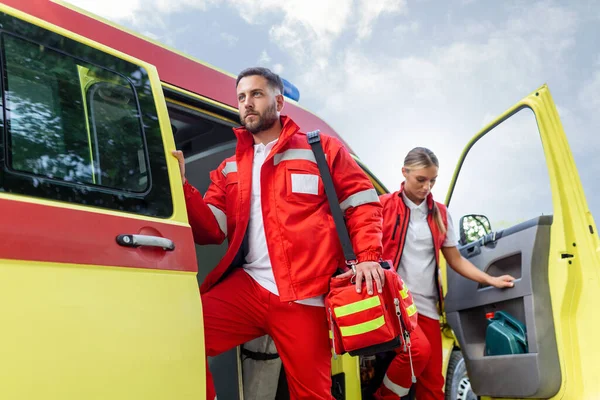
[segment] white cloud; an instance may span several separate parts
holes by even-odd
[[[299,64],[303,64],[309,61],[313,65],[322,69],[329,67],[331,55],[337,53],[336,41],[350,29],[356,29],[358,38],[363,39],[369,37],[376,20],[384,15],[403,13],[406,9],[406,0],[358,0],[358,4],[353,0],[289,0],[284,2],[276,0],[228,0],[229,4],[237,9],[242,17],[248,22],[254,24],[267,23],[269,15],[276,15],[280,21],[270,27],[269,34],[272,41],[285,51]]]
[[[139,22],[139,13],[143,11],[149,11],[143,15],[145,19],[148,13],[156,15],[181,11],[185,9],[193,9],[206,10],[208,6],[218,4],[218,0],[179,0],[175,1],[167,0],[104,0],[100,1],[96,0],[65,0],[69,3],[111,20],[127,20]]]
[[[222,39],[226,42],[229,47],[232,47],[236,45],[239,40],[240,39],[236,36],[229,33],[224,32],[220,34],[221,38]]]
[[[271,62],[271,58],[268,54],[266,50],[263,50],[258,60],[258,64],[261,65],[265,65],[270,63]]]
[[[412,21],[412,22],[405,24],[400,24],[396,26],[393,30],[394,33],[402,35],[419,32],[420,28],[420,25],[418,21]]]
[[[263,50],[256,64],[266,67],[270,68],[274,73],[280,74],[283,72],[284,68],[282,64],[280,63],[276,63],[272,66],[272,57],[268,54],[266,50]]]
[[[142,35],[147,37],[153,40],[159,40],[160,38],[160,36],[152,32],[148,31],[144,31],[143,33],[142,31]]]
[[[320,37],[325,37],[329,35],[339,35],[343,30],[351,10],[352,0],[290,0],[286,1],[272,0],[228,0],[231,6],[237,9],[241,16],[249,23],[257,23],[264,22],[265,15],[272,14],[283,14],[282,22],[274,27],[279,28],[286,27],[290,29],[303,29]]]
[[[309,47],[311,42],[305,38],[309,35],[316,38],[316,35],[300,31],[297,27],[295,28],[283,24],[271,27],[269,34],[273,41],[279,45],[279,47],[288,52],[295,59],[300,60],[304,59],[310,55]],[[329,41],[324,41],[323,44],[327,46],[329,45]]]
[[[499,115],[490,113],[488,112],[489,113],[485,113],[481,121],[481,127],[482,129],[493,121],[497,118],[499,117]]]
[[[179,0],[175,1],[171,0],[152,0],[157,6],[159,12],[170,13],[181,11],[187,9],[193,9],[206,10],[209,6],[218,4],[218,0]],[[146,8],[148,4],[146,0],[144,5]]]
[[[476,21],[474,22],[470,22],[461,27],[465,36],[466,37],[472,40],[476,40],[478,38],[485,37],[492,31],[496,30],[494,24],[489,21]]]
[[[566,9],[552,6],[547,3],[538,3],[533,6],[515,10],[514,14],[519,16],[510,18],[504,27],[495,28],[489,24],[478,23],[465,29],[476,33],[481,38],[485,38],[485,42],[467,41],[456,42],[448,46],[439,48],[434,53],[440,64],[445,69],[460,74],[462,78],[473,78],[472,74],[476,72],[488,75],[490,71],[497,71],[496,78],[498,82],[521,82],[545,69],[549,64],[556,63],[564,56],[564,52],[573,44],[572,36],[576,27],[576,19],[574,13]],[[539,24],[540,19],[545,24]]]
[[[571,110],[558,104],[555,104],[557,111],[561,120],[571,117],[572,113]]]
[[[279,24],[272,26],[270,30],[270,36],[273,42],[288,53],[297,63],[304,63],[310,60],[316,65],[327,65],[327,59],[331,53],[333,43],[344,31],[348,24],[352,9],[352,0],[325,1],[321,0],[292,0],[278,3],[276,10],[283,14],[283,21]]]
[[[271,40],[281,48],[286,51],[296,60],[305,60],[309,58],[324,58],[329,52],[333,42],[346,28],[352,8],[352,0],[289,0],[285,1],[273,0],[228,0],[229,4],[237,10],[242,18],[252,24],[268,23],[269,17],[274,15],[279,22],[271,26],[269,32]]]
[[[273,66],[273,72],[275,72],[277,74],[282,74],[284,70],[284,68],[282,64],[278,63]]]
[[[406,10],[406,0],[360,0],[358,10],[359,19],[358,28],[358,38],[363,39],[369,37],[372,31],[373,22],[383,14],[395,14],[407,11]]]
[[[102,1],[92,0],[68,0],[67,2],[93,13],[104,17],[111,20],[117,20],[129,18],[133,16],[135,11],[139,10],[141,8],[142,4],[141,0],[106,0]]]
[[[597,70],[591,79],[587,80],[579,94],[579,100],[581,104],[585,109],[596,113],[599,108],[600,110],[600,70]]]

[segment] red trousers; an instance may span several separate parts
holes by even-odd
[[[444,380],[442,373],[442,345],[439,321],[418,314],[418,327],[411,335],[411,350],[414,373],[417,378],[416,389],[416,400],[444,400],[444,394],[443,390]],[[382,385],[375,394],[375,398],[379,400],[396,400],[408,394],[412,383],[412,377],[409,354],[401,347],[395,350],[397,354],[388,368]]]
[[[292,302],[281,302],[279,298],[256,283],[242,268],[235,270],[222,281],[202,296],[204,319],[206,356],[215,356],[253,339],[267,334],[272,336],[286,372],[291,399],[333,399],[331,392],[331,353],[325,308],[305,305]],[[212,378],[207,363],[207,400],[213,400],[216,396]]]

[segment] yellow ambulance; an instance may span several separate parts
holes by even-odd
[[[205,391],[202,310],[197,284],[224,253],[224,246],[195,246],[188,223],[177,164],[169,153],[177,147],[185,153],[189,180],[202,191],[208,186],[208,172],[234,152],[235,138],[230,128],[238,124],[233,76],[59,1],[2,0],[0,7],[0,57],[2,72],[0,211],[3,220],[0,247],[0,300],[3,305],[0,339],[0,399],[203,399]],[[461,253],[490,274],[509,273],[517,278],[515,289],[499,290],[469,282],[444,268],[446,307],[441,323],[444,351],[447,399],[504,398],[599,399],[600,380],[595,368],[600,346],[594,337],[599,324],[594,312],[600,298],[598,236],[559,117],[547,87],[543,86],[516,104],[474,137],[459,160],[447,199],[448,208],[459,225]],[[345,355],[332,360],[333,393],[336,399],[366,399],[381,376],[386,358],[360,359]],[[220,399],[243,399],[243,376],[240,348],[209,360]],[[337,135],[326,123],[297,104],[297,90],[286,82],[287,111],[304,130],[319,129]],[[515,349],[502,355],[495,352],[489,329],[501,315],[511,315],[501,323]],[[277,399],[286,399],[285,371],[279,372]],[[380,194],[387,189],[363,166]]]

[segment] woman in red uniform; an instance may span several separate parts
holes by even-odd
[[[405,180],[399,191],[381,196],[380,199],[384,209],[383,216],[383,234],[384,259],[393,261],[395,267],[412,293],[418,312],[418,324],[425,335],[418,335],[419,343],[413,344],[412,362],[416,378],[416,396],[418,400],[444,400],[442,366],[442,346],[439,321],[440,311],[443,299],[439,277],[439,255],[440,249],[448,265],[461,275],[472,280],[499,288],[508,288],[513,286],[514,277],[508,275],[493,277],[481,271],[459,253],[452,220],[444,205],[434,201],[431,192],[437,178],[439,165],[437,157],[430,149],[418,147],[407,153],[402,170]],[[408,354],[399,348],[375,397],[382,400],[397,399],[408,394],[413,374]]]

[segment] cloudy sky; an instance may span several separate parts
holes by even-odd
[[[438,154],[441,164],[439,183],[433,191],[440,201],[444,197],[458,157],[467,141],[488,122],[544,83],[548,84],[558,109],[584,185],[590,209],[600,218],[600,185],[597,178],[600,166],[596,159],[600,149],[598,130],[600,123],[600,48],[594,44],[600,35],[600,5],[598,0],[549,1],[437,0],[105,0],[69,0],[74,4],[215,66],[235,74],[247,66],[262,65],[272,68],[300,88],[302,105],[320,116],[339,132],[391,191],[400,185],[402,158],[414,146],[427,146]],[[536,190],[547,185],[542,156],[537,165],[517,162],[528,158],[527,145],[514,154],[515,146],[489,146],[485,147],[496,169],[504,163],[502,175],[514,202],[536,201]],[[471,169],[481,168],[473,179],[485,180],[486,154],[480,154]],[[542,183],[528,168],[540,168]],[[527,131],[532,141],[538,141],[536,131]],[[528,129],[535,130],[535,124],[528,124]]]

